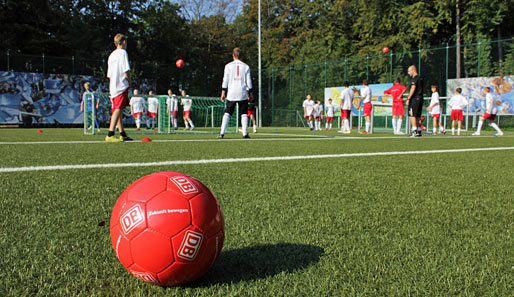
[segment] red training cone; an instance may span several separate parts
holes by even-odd
[[[142,139],[141,142],[151,142],[152,140],[150,138],[146,137]]]
[[[37,130],[37,133],[43,133],[43,131],[41,130]]]

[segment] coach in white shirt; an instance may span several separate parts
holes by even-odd
[[[241,54],[241,50],[238,48],[234,48],[232,52],[233,61],[229,63],[225,66],[222,86],[221,101],[224,102],[227,100],[225,111],[222,122],[220,134],[219,134],[218,138],[223,138],[231,116],[237,103],[241,117],[243,138],[250,138],[247,132],[248,120],[248,101],[253,99],[251,78],[249,66],[240,60]]]

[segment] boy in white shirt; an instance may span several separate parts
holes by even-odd
[[[313,117],[314,107],[315,103],[314,102],[311,98],[311,96],[312,95],[308,94],[302,105],[304,110],[304,116],[307,120],[309,127],[312,132],[313,128],[312,119]]]
[[[361,101],[362,99],[363,101],[363,109],[365,121],[366,121],[365,126],[365,131],[360,132],[360,134],[368,134],[371,125],[370,121],[372,109],[372,105],[371,100],[372,94],[371,90],[368,85],[368,81],[364,79],[363,83],[363,87],[360,90]]]
[[[173,93],[171,89],[168,89],[167,110],[168,113],[170,117],[170,122],[173,130],[177,130],[177,121],[178,105],[178,101]]]
[[[183,118],[185,125],[185,129],[183,130],[193,130],[195,127],[191,119],[190,120],[190,115],[192,108],[192,99],[187,95],[185,90],[182,90],[181,93],[182,97],[181,100],[181,104],[183,107]]]
[[[341,106],[341,116],[343,124],[342,123],[341,130],[337,132],[339,133],[350,134],[351,132],[349,123],[349,119],[351,115],[351,108],[354,96],[354,91],[349,88],[349,82],[345,81],[343,85],[344,85],[344,89],[341,94],[342,103]]]
[[[130,107],[132,116],[135,118],[136,126],[136,130],[138,131],[140,130],[142,113],[144,112],[145,103],[145,99],[142,97],[138,97],[139,92],[137,88],[133,90],[133,95],[130,101]]]
[[[458,123],[458,130],[457,135],[460,136],[461,134],[461,130],[463,118],[463,109],[468,105],[468,101],[465,97],[461,95],[462,89],[457,87],[456,92],[457,94],[452,97],[448,103],[448,105],[452,110],[451,116],[452,124],[452,135],[455,135],[455,125],[457,121]]]
[[[332,131],[332,125],[335,112],[335,107],[332,103],[332,99],[330,99],[329,98],[328,103],[326,106],[326,123],[325,128],[326,132],[328,130]]]
[[[314,107],[313,115],[315,119],[315,127],[314,131],[318,130],[319,132],[321,129],[321,122],[323,118],[323,107],[320,100],[316,100],[316,103]]]
[[[427,110],[431,113],[433,121],[433,135],[437,135],[437,128],[439,125],[439,132],[443,134],[446,134],[446,132],[441,122],[440,123],[441,110],[440,106],[439,95],[437,91],[437,85],[433,85],[431,86],[432,94],[430,104],[427,108]]]
[[[486,106],[486,110],[484,114],[480,119],[480,120],[478,124],[477,131],[471,135],[480,135],[483,124],[486,119],[490,122],[490,126],[494,128],[497,132],[497,134],[492,135],[495,136],[502,136],[504,132],[502,132],[494,121],[496,117],[497,109],[495,105],[494,98],[490,92],[490,88],[489,87],[485,87],[483,91],[484,92],[486,97],[485,100]]]
[[[153,90],[150,90],[149,93],[148,101],[147,122],[147,129],[155,129],[155,124],[158,112],[159,105],[159,101],[156,97],[152,97],[154,94]],[[151,122],[151,128],[150,125],[150,120]]]

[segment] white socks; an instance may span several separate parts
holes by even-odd
[[[255,125],[253,125],[253,132],[256,133],[257,131],[257,126]]]
[[[191,119],[189,122],[189,126],[190,125],[192,129],[196,127],[194,125]]]
[[[140,129],[141,121],[139,118],[137,119],[136,120],[136,125],[137,129]]]
[[[178,123],[176,118],[174,118],[173,120],[173,124],[175,131],[178,127]]]
[[[185,121],[185,128],[188,129],[189,129],[189,125],[188,121]]]
[[[365,124],[365,131],[368,132],[369,132],[370,124],[371,123],[367,122]]]
[[[349,123],[349,122],[346,118],[343,122],[343,131],[348,131],[350,130]]]
[[[309,128],[312,129],[313,129],[312,121],[308,121]]]
[[[475,132],[480,133],[481,131],[481,129],[483,125],[483,121],[479,121],[477,129],[477,131]]]
[[[246,114],[242,114],[241,117],[242,128],[242,132],[243,136],[245,136],[249,133],[247,131],[248,123],[248,115]]]
[[[223,135],[225,134],[226,130],[227,127],[230,119],[230,115],[229,113],[225,113],[223,117],[222,122],[220,134]]]
[[[402,119],[400,118],[398,119],[397,120],[396,126],[397,128],[396,132],[397,134],[400,133],[402,126]]]
[[[397,121],[396,119],[392,119],[392,123],[393,129],[394,134],[397,134]]]
[[[489,125],[494,128],[498,133],[499,134],[503,134],[503,133],[499,128],[496,123],[494,123],[494,122]]]

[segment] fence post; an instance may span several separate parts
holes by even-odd
[[[292,125],[292,113],[291,115],[292,109],[292,67],[290,64],[289,69],[289,84],[290,88],[289,93],[290,101],[289,105],[290,123],[290,128]]]
[[[308,90],[308,78],[307,69],[308,67],[306,63],[304,66],[304,92],[306,97]]]
[[[324,66],[324,88],[328,87],[327,86],[327,62],[325,59]]]
[[[390,50],[390,82],[393,82],[393,52],[394,51]]]
[[[45,71],[45,55],[43,52],[42,56],[43,66],[43,73],[47,73]]]
[[[72,56],[72,74],[75,74],[75,58],[76,57]]]
[[[366,58],[366,80],[369,80],[369,56],[367,53]]]
[[[446,89],[448,89],[448,51],[450,48],[448,45],[448,41],[446,44],[446,82],[445,80],[446,85]],[[445,97],[446,96],[448,96],[447,90],[444,90]]]
[[[348,80],[347,79],[347,58],[345,55],[344,62],[344,81]]]
[[[10,71],[10,49],[7,49],[7,71]]]
[[[272,114],[271,125],[273,128],[274,124],[274,116],[275,112],[274,101],[275,85],[275,81],[274,70],[272,67],[272,92],[271,96],[272,104]]]
[[[421,74],[421,47],[418,47],[418,73]]]
[[[479,40],[478,43],[478,62],[477,77],[480,77],[480,55],[482,52],[482,45],[481,47],[482,41]]]

